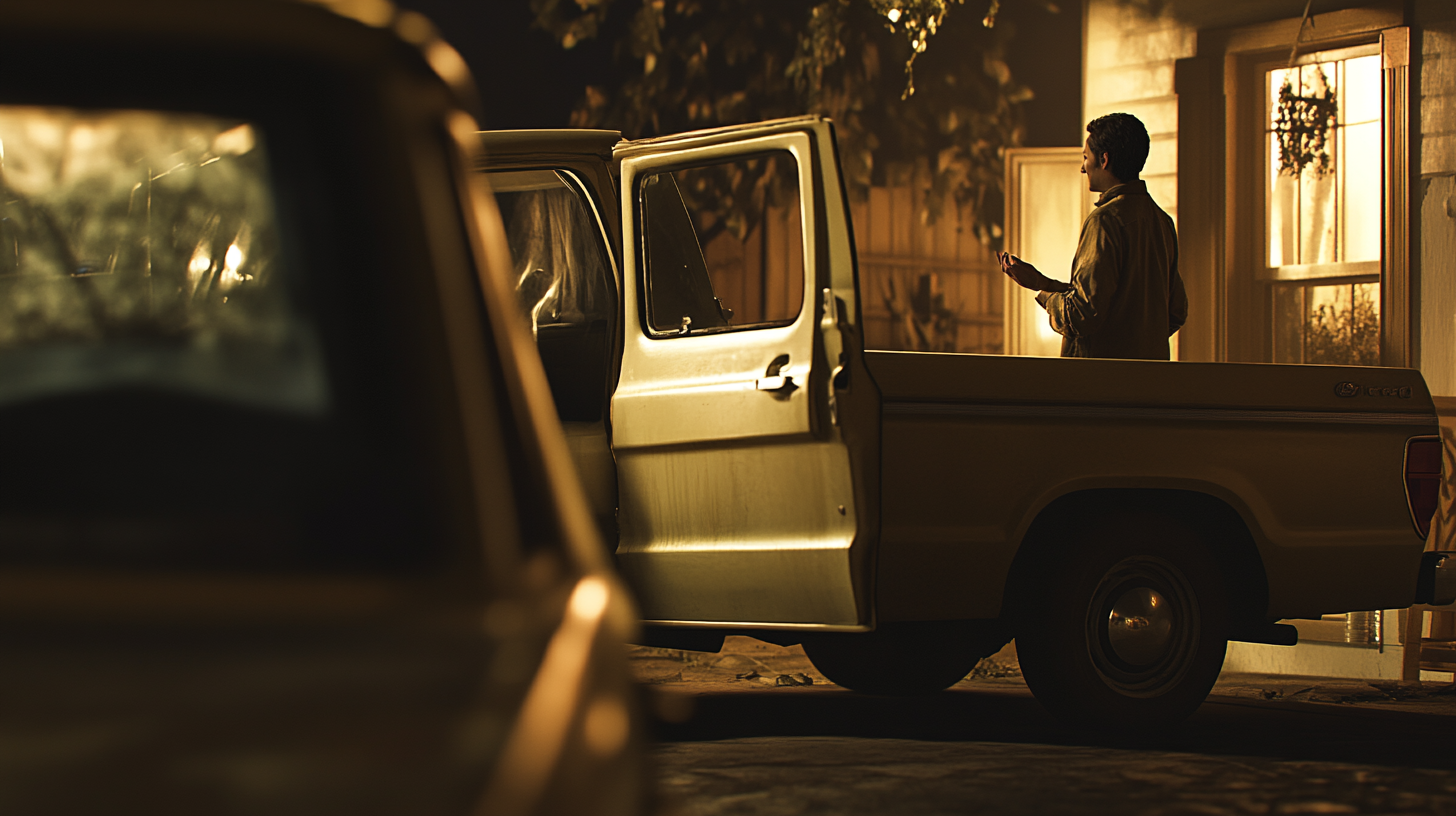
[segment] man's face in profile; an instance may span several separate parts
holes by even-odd
[[[1104,167],[1107,163],[1107,153],[1099,157],[1094,155],[1090,143],[1090,137],[1084,142],[1083,151],[1083,161],[1081,167],[1081,172],[1088,176],[1090,191],[1096,193],[1104,192],[1120,182]]]

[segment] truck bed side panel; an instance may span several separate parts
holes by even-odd
[[[1271,617],[1301,617],[1329,612],[1409,605],[1423,543],[1412,528],[1401,475],[1406,439],[1437,432],[1433,404],[1418,373],[1403,369],[1026,358],[869,351],[866,360],[883,393],[882,540],[878,563],[877,607],[882,620],[987,617],[999,615],[1006,574],[1036,514],[1060,496],[1097,488],[1180,489],[1208,494],[1232,506],[1248,526],[1268,574]]]

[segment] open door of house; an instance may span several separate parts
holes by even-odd
[[[1082,158],[1081,147],[1017,148],[1006,150],[1006,217],[1005,246],[1007,251],[1031,263],[1051,278],[1068,281],[1072,261],[1075,256],[1082,222],[1092,205],[1085,178],[1080,173]],[[1046,312],[1035,302],[1035,294],[1008,280],[1004,281],[1006,354],[1031,356],[1060,356],[1062,337],[1050,328]]]

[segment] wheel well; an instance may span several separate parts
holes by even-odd
[[[1092,526],[1114,523],[1119,517],[1165,518],[1199,537],[1220,565],[1228,597],[1231,635],[1254,631],[1267,622],[1268,586],[1262,559],[1248,527],[1238,512],[1221,499],[1200,492],[1183,490],[1110,488],[1081,491],[1059,497],[1040,512],[1024,536],[1011,568],[1001,617],[1015,624],[1024,610],[1015,604],[1037,602],[1039,579],[1064,547],[1075,546],[1075,532]]]

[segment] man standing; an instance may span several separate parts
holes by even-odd
[[[1022,287],[1039,292],[1036,301],[1046,309],[1052,328],[1063,337],[1061,356],[1169,360],[1169,339],[1186,321],[1188,305],[1184,286],[1177,268],[1177,238],[1172,220],[1151,198],[1139,175],[1149,153],[1149,137],[1143,123],[1128,113],[1112,113],[1088,123],[1081,170],[1088,177],[1090,190],[1102,194],[1083,224],[1069,284],[1049,279],[1033,266],[1004,252],[999,257],[1003,271]]]

